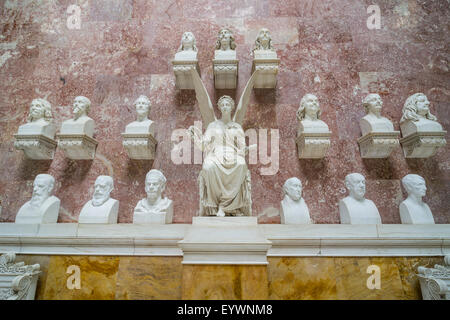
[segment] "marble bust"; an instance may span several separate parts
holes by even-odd
[[[29,115],[27,119],[27,123],[19,127],[18,132],[19,135],[44,135],[49,138],[53,139],[55,135],[56,131],[56,127],[53,121],[52,113],[51,108],[51,104],[47,100],[38,98],[33,100],[30,107]]]
[[[197,53],[196,40],[194,34],[191,32],[184,32],[182,36],[181,43],[180,47],[175,55],[175,60],[185,61],[196,60],[197,60]]]
[[[262,28],[259,32],[256,40],[255,41],[255,46],[253,50],[254,58],[257,59],[276,59],[277,55],[275,49],[272,44],[272,38],[270,32],[267,28]]]
[[[162,172],[153,168],[147,173],[145,181],[145,190],[147,194],[147,197],[139,201],[134,210],[133,223],[142,223],[165,224],[172,223],[173,211],[173,203],[171,199],[161,197],[166,184],[166,179]]]
[[[154,127],[155,125],[153,121],[148,118],[150,110],[150,101],[148,97],[142,94],[134,103],[135,109],[136,107],[137,120],[127,125],[125,129],[125,133],[140,134],[149,134],[154,135]]]
[[[60,200],[52,194],[54,188],[55,180],[50,174],[40,174],[36,176],[33,185],[33,191],[31,199],[20,208],[15,219],[15,223],[26,224],[32,224],[55,223],[57,222],[60,205]]]
[[[92,199],[85,204],[81,210],[78,222],[81,223],[93,223],[112,224],[117,223],[119,205],[119,201],[111,198],[110,195],[114,188],[113,182],[113,178],[109,176],[98,176],[95,182],[94,189],[94,193]]]
[[[351,173],[345,177],[345,186],[349,192],[349,196],[339,201],[339,208],[341,224],[381,224],[381,218],[378,210],[373,201],[364,198],[366,190],[365,185],[365,177],[358,173]]]
[[[281,224],[311,224],[309,210],[305,201],[302,196],[302,183],[298,178],[294,177],[287,180],[286,181],[283,186],[283,190],[285,195],[281,203]]]
[[[299,108],[297,111],[297,119],[300,121],[298,131],[299,133],[304,132],[329,132],[328,125],[324,121],[320,120],[321,111],[319,105],[318,99],[315,95],[311,94],[306,94],[301,100]]]
[[[428,205],[422,201],[422,197],[426,195],[426,187],[425,180],[421,176],[414,174],[407,174],[402,180],[402,184],[408,194],[407,199],[402,202],[399,207],[401,220],[402,224],[435,224],[434,219],[431,211]]]
[[[236,60],[236,48],[235,39],[231,31],[227,28],[222,28],[218,34],[218,38],[216,42],[215,59],[218,60]]]
[[[72,111],[73,115],[73,119],[70,119],[63,122],[60,131],[60,135],[86,135],[92,138],[94,134],[94,130],[95,124],[94,120],[87,116],[89,112],[91,106],[91,102],[88,98],[81,96],[77,96],[74,101]]]
[[[403,114],[400,123],[401,130],[404,137],[414,133],[422,131],[429,132],[434,132],[432,131],[440,132],[443,130],[442,126],[437,122],[437,118],[431,114],[429,107],[430,103],[427,98],[423,93],[416,93],[408,98],[405,103],[403,110]]]
[[[367,114],[360,121],[360,127],[363,135],[373,132],[390,132],[394,131],[394,127],[391,121],[381,115],[382,108],[383,104],[381,97],[377,94],[370,94],[363,100],[363,106]]]

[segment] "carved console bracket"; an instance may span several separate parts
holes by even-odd
[[[252,68],[252,73],[257,70],[260,71],[255,80],[254,88],[260,89],[271,88],[275,88],[277,83],[277,76],[279,68],[278,68],[280,61],[279,59],[258,59],[254,58]]]
[[[417,132],[400,139],[400,144],[401,142],[403,150],[405,158],[427,158],[435,155],[438,149],[446,145],[446,138],[445,140],[446,131],[442,131],[438,132]]]
[[[151,160],[155,158],[156,147],[157,143],[156,139],[150,134],[138,134],[122,133],[123,141],[123,145],[127,152],[130,159],[145,160]]]
[[[192,77],[190,71],[194,67],[200,76],[200,71],[197,59],[196,61],[184,61],[174,60],[172,61],[174,73],[176,78],[176,89],[184,89],[193,90],[194,88]]]
[[[400,131],[393,131],[391,132],[371,132],[363,136],[358,139],[358,143],[360,148],[361,158],[388,158],[394,149],[399,146]]]
[[[237,85],[238,67],[238,60],[218,60],[214,59],[213,62],[214,69],[215,89],[235,89]]]
[[[302,132],[304,133],[299,134],[296,141],[298,148],[298,155],[300,159],[317,159],[324,158],[328,149],[331,144],[330,140],[331,132],[308,133]]]
[[[62,149],[65,153],[66,157],[75,160],[90,160],[94,159],[95,155],[96,148],[98,144],[96,140],[87,135],[81,134],[57,134],[58,142],[58,147]]]
[[[450,300],[450,255],[446,255],[444,259],[445,266],[435,265],[434,268],[418,267],[418,276],[423,298],[425,300]]]
[[[57,145],[56,141],[44,135],[24,135],[14,134],[15,139],[14,146],[17,150],[23,150],[27,158],[37,160],[49,160],[53,159],[55,150]]]

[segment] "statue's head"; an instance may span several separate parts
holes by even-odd
[[[383,104],[383,102],[381,98],[378,94],[369,94],[363,101],[363,107],[364,107],[367,114],[372,113],[376,115],[380,114]]]
[[[88,115],[90,109],[91,103],[89,99],[83,96],[79,96],[74,99],[73,108],[73,112],[74,118],[75,120],[84,115]]]
[[[40,207],[45,200],[50,197],[53,191],[55,180],[51,175],[47,174],[38,174],[35,178],[33,185],[33,190],[32,197],[30,202],[32,206],[36,207]]]
[[[438,119],[433,115],[432,115],[429,109],[430,103],[427,98],[423,93],[417,93],[407,98],[402,111],[403,113],[402,117],[400,121],[401,123],[408,120],[414,121],[418,121],[422,118],[424,118],[435,121]]]
[[[295,177],[291,178],[287,179],[283,186],[283,188],[284,194],[291,198],[291,199],[295,201],[299,201],[302,197],[302,185],[301,180]]]
[[[194,34],[191,32],[184,32],[182,36],[181,43],[180,48],[179,46],[178,52],[182,51],[186,51],[190,50],[195,51],[197,52],[196,41]]]
[[[33,100],[31,104],[28,118],[28,122],[33,122],[43,118],[44,119],[49,122],[52,121],[53,117],[52,119],[51,105],[47,100],[39,98]]]
[[[274,49],[272,45],[272,40],[271,35],[268,29],[266,28],[262,28],[259,32],[257,38],[255,42],[255,50],[269,50],[274,51]]]
[[[407,174],[402,180],[402,184],[409,195],[414,195],[417,197],[421,198],[425,195],[427,190],[425,180],[420,176],[416,174]]]
[[[154,169],[152,169],[147,173],[145,181],[145,190],[147,194],[147,199],[153,202],[157,201],[161,196],[162,193],[165,189],[166,183],[166,179],[162,172],[158,170]]]
[[[351,197],[358,200],[363,200],[364,198],[366,189],[365,188],[365,177],[362,175],[358,173],[350,173],[352,174],[348,174],[345,178],[345,185]]]
[[[235,50],[236,47],[235,40],[235,39],[231,31],[227,28],[223,28],[219,31],[218,36],[218,38],[216,44],[216,50],[230,50],[228,49]]]
[[[114,187],[113,178],[109,176],[98,176],[95,182],[94,187],[94,192],[92,200],[92,205],[95,206],[100,206],[104,204],[110,197],[110,193],[113,191]]]
[[[234,101],[230,96],[224,95],[218,101],[218,106],[222,114],[227,114],[227,113],[231,114],[235,106]]]
[[[300,104],[300,106],[297,112],[297,117],[300,121],[306,118],[310,119],[311,120],[316,120],[320,119],[321,111],[319,105],[318,99],[315,95],[311,94],[307,94],[301,99]]]
[[[150,111],[150,101],[148,97],[144,95],[141,95],[134,103],[135,109],[136,107],[136,112],[138,116],[138,119],[143,120],[148,117],[148,115]]]

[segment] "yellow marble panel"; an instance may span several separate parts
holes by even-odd
[[[273,257],[268,259],[269,263],[268,269],[269,285],[269,299],[298,300],[317,300],[336,299],[337,295],[336,286],[334,262],[333,258],[325,257]]]
[[[181,299],[182,265],[182,257],[121,257],[117,279],[116,295],[116,299],[125,300],[157,300],[174,300]]]
[[[113,300],[115,297],[116,281],[119,263],[119,257],[110,257],[102,256],[98,257],[92,256],[52,256],[50,259],[44,294],[44,299],[51,300],[104,300]],[[81,289],[67,289],[67,279],[72,275],[66,273],[69,266],[72,265],[79,266],[81,274]]]
[[[183,265],[182,294],[182,299],[191,300],[191,299],[208,300],[242,300],[251,300],[268,299],[268,290],[267,267],[263,266],[237,265]]]
[[[44,299],[45,284],[47,279],[48,269],[50,258],[49,256],[29,255],[16,255],[16,262],[23,262],[27,265],[39,264],[41,272],[39,276],[35,296],[35,300],[40,300]]]

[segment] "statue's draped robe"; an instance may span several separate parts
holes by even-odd
[[[200,216],[216,215],[219,205],[227,215],[251,215],[250,173],[245,162],[245,135],[241,125],[235,122],[230,122],[226,124],[220,120],[216,120],[208,125],[208,127],[203,137],[203,147],[205,156],[202,169],[199,176],[200,208]]]

